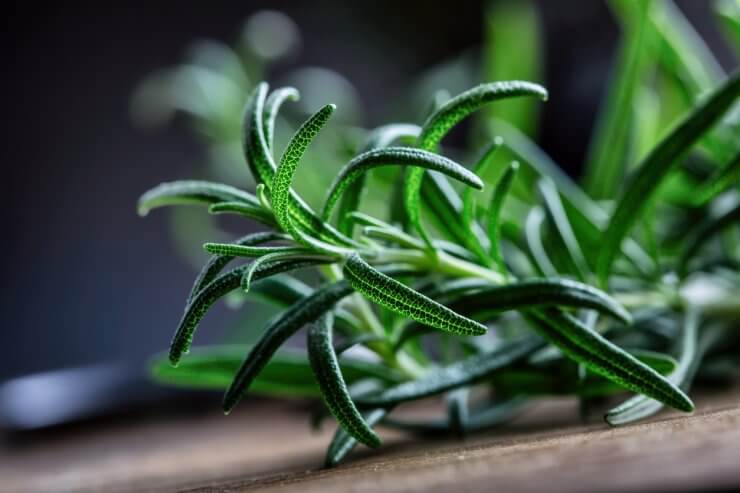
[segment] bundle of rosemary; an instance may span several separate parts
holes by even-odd
[[[740,94],[740,75],[735,74],[704,98],[659,140],[616,190],[612,201],[596,202],[512,128],[489,144],[471,170],[440,153],[440,141],[462,120],[485,105],[506,98],[548,98],[543,86],[519,81],[486,83],[456,96],[434,110],[422,125],[388,124],[370,132],[361,151],[337,175],[320,210],[313,210],[295,191],[292,179],[305,151],[334,112],[333,104],[322,107],[299,128],[277,161],[273,144],[274,121],[282,104],[299,96],[291,87],[272,91],[262,82],[250,96],[244,114],[242,148],[257,185],[255,194],[223,184],[195,181],[164,183],[144,194],[139,203],[140,214],[164,205],[203,203],[215,214],[238,214],[267,228],[229,243],[205,243],[204,248],[213,255],[195,281],[169,352],[169,364],[155,363],[155,376],[171,383],[205,387],[227,387],[223,409],[229,413],[248,392],[295,396],[320,396],[340,426],[328,450],[327,464],[336,464],[359,442],[375,448],[381,444],[373,426],[384,424],[417,430],[469,432],[499,424],[514,416],[531,397],[570,393],[587,401],[628,391],[638,394],[607,412],[606,421],[616,425],[646,417],[667,406],[689,413],[695,408],[686,391],[711,350],[721,360],[731,348],[740,307],[737,242],[728,233],[740,218],[740,197],[736,189],[740,158],[737,134],[717,132]],[[238,289],[285,307],[264,329],[253,348],[206,347],[187,356],[196,328],[216,300]],[[359,211],[369,171],[388,166],[404,168],[383,219]],[[447,395],[448,416],[436,421],[408,423],[390,415],[399,404],[441,394]],[[691,165],[696,186],[686,207],[659,201],[662,183]],[[287,339],[308,325],[306,352],[281,349]],[[299,269],[316,269],[321,279],[311,287],[292,274]],[[483,200],[481,191],[503,157],[489,198]],[[708,163],[730,147],[735,154],[712,169]],[[709,157],[698,161],[685,156],[701,147]],[[242,257],[252,261],[226,271],[229,263]],[[352,357],[361,346],[373,357]]]

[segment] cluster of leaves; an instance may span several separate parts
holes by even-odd
[[[259,84],[247,101],[242,128],[243,153],[257,186],[254,194],[227,185],[198,181],[166,182],[143,195],[138,206],[141,213],[166,205],[201,203],[215,214],[236,214],[267,228],[229,243],[205,243],[212,256],[194,282],[167,358],[153,366],[157,379],[174,384],[226,389],[223,409],[229,413],[248,391],[276,395],[320,397],[340,425],[327,453],[327,465],[337,464],[358,442],[376,448],[381,442],[373,427],[383,425],[424,433],[466,433],[507,422],[533,397],[557,394],[578,396],[585,404],[626,391],[638,394],[607,412],[605,420],[614,426],[646,417],[666,406],[689,413],[695,408],[686,392],[699,371],[716,374],[722,365],[737,368],[737,340],[733,331],[740,317],[737,228],[740,215],[738,126],[740,75],[722,76],[692,88],[692,79],[681,73],[702,70],[683,64],[668,26],[658,23],[663,17],[629,9],[622,12],[642,21],[628,40],[602,117],[586,171],[585,190],[564,174],[525,135],[497,120],[496,133],[470,169],[441,154],[441,141],[459,122],[495,101],[529,98],[545,100],[548,92],[538,84],[519,81],[484,83],[439,104],[421,126],[405,123],[389,124],[371,131],[359,151],[337,174],[320,209],[311,207],[296,191],[294,176],[307,148],[333,114],[334,105],[325,105],[303,123],[276,160],[275,119],[283,103],[298,98],[297,90],[283,87],[270,93],[266,84]],[[250,348],[210,347],[188,352],[197,326],[215,301],[237,290],[284,307]],[[626,129],[635,129],[638,112],[631,103],[657,69],[638,59],[645,48],[653,48],[690,100],[690,109],[664,129],[656,120],[646,151]],[[383,217],[359,212],[370,175],[383,166],[403,169]],[[409,422],[390,415],[401,403],[445,394],[448,414],[440,420]],[[283,343],[307,325],[306,351],[287,351]],[[309,286],[295,275],[300,268],[317,270],[321,281]],[[249,263],[225,270],[237,258],[250,258]],[[651,9],[653,4],[637,1],[634,8]]]

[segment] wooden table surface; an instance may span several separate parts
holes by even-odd
[[[217,413],[186,416],[163,416],[122,420],[56,432],[27,443],[4,444],[0,450],[0,492],[75,491],[176,491],[223,492],[260,491],[340,492],[445,491],[687,491],[714,488],[740,489],[740,389],[735,389],[698,400],[698,412],[688,417],[666,411],[646,422],[614,429],[596,421],[585,425],[578,420],[577,404],[571,400],[554,400],[538,404],[504,428],[459,441],[454,439],[426,440],[383,431],[384,445],[377,452],[359,448],[344,465],[330,470],[321,469],[325,448],[333,432],[331,425],[319,433],[308,430],[305,404],[256,400],[228,418]]]

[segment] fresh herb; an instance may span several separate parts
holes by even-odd
[[[276,119],[283,103],[298,100],[297,90],[283,87],[270,93],[266,83],[257,84],[246,104],[241,132],[244,156],[257,186],[255,194],[226,185],[197,181],[164,183],[145,193],[138,204],[141,215],[161,206],[202,203],[213,214],[235,214],[269,229],[228,243],[217,241],[203,245],[211,256],[194,283],[168,355],[154,362],[156,379],[174,384],[227,389],[222,408],[229,413],[249,392],[300,397],[320,397],[340,426],[328,450],[327,465],[339,463],[359,442],[375,448],[382,442],[373,427],[385,425],[418,432],[463,434],[506,422],[532,397],[563,393],[585,399],[631,392],[638,394],[607,413],[606,420],[615,426],[648,416],[666,406],[688,413],[695,408],[687,394],[705,359],[737,343],[729,329],[740,320],[740,249],[737,236],[739,202],[737,121],[740,75],[719,76],[710,64],[681,63],[680,49],[701,51],[694,38],[664,23],[648,2],[613,2],[628,30],[585,173],[588,193],[568,177],[523,133],[498,119],[476,165],[466,166],[445,156],[440,142],[462,120],[498,101],[519,98],[548,99],[546,88],[533,82],[509,81],[481,84],[438,105],[421,126],[395,122],[372,130],[334,179],[321,206],[315,209],[299,195],[294,177],[310,144],[320,138],[336,107],[328,103],[307,119],[278,157],[274,144]],[[253,346],[201,349],[187,355],[198,326],[212,305],[230,293],[240,292],[282,307],[282,311],[263,328]],[[638,156],[630,125],[649,70],[646,49],[658,50],[662,71],[669,67],[689,102],[678,122],[645,136],[639,143],[651,147]],[[372,215],[360,211],[372,176],[384,167],[401,167],[397,193],[385,198],[386,212]],[[446,394],[447,416],[441,420],[409,423],[391,415],[404,402]],[[307,351],[287,352],[283,343],[307,326]],[[299,269],[316,271],[320,280],[311,286],[295,276]],[[678,176],[696,186],[682,191],[672,181]],[[252,260],[226,271],[228,264],[242,257]],[[359,348],[374,356],[369,360],[358,359]],[[489,389],[482,400],[471,388]]]

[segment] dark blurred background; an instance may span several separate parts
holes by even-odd
[[[27,3],[5,8],[2,46],[3,142],[3,255],[5,271],[0,310],[0,380],[33,372],[111,361],[141,364],[154,352],[165,349],[180,314],[195,271],[174,252],[164,212],[141,220],[136,214],[135,203],[141,192],[162,181],[189,177],[205,158],[203,149],[187,125],[180,120],[156,132],[144,132],[132,124],[130,105],[133,89],[152,71],[181,61],[185,47],[197,37],[233,42],[248,15],[263,8],[280,9],[295,21],[303,38],[299,53],[271,68],[271,78],[300,65],[317,65],[338,71],[354,84],[366,110],[362,122],[366,126],[378,125],[391,111],[388,105],[402,95],[416,75],[442,62],[481,45],[483,1],[457,2],[453,12],[449,3],[380,1],[368,2],[276,2],[228,2],[66,3],[47,8]],[[612,15],[600,1],[538,1],[545,31],[546,63],[544,81],[552,96],[544,109],[539,142],[570,174],[578,174],[619,32]],[[731,59],[709,15],[709,2],[681,1],[678,5],[722,61]],[[208,317],[198,342],[215,340],[223,334],[220,321],[233,315],[222,309]]]

